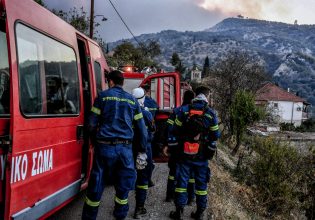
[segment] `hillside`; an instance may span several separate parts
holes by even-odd
[[[163,53],[157,59],[162,68],[169,70],[173,67],[168,63],[173,52],[177,52],[185,65],[190,67],[195,63],[200,66],[203,66],[205,57],[209,56],[211,66],[223,58],[229,50],[243,50],[258,58],[259,62],[264,65],[268,74],[273,77],[274,81],[284,88],[289,88],[315,106],[315,25],[296,25],[252,19],[228,18],[217,24],[213,27],[203,31],[195,32],[190,31],[182,32],[168,30],[153,34],[145,34],[138,36],[138,40],[145,42],[148,40],[156,40],[160,45]],[[111,48],[113,48],[122,41],[111,43]]]

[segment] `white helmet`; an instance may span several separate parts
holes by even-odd
[[[140,88],[136,88],[132,90],[132,94],[138,101],[140,105],[140,106],[144,106],[145,93],[144,89],[143,89],[139,87]]]

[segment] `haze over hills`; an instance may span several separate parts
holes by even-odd
[[[168,30],[153,34],[144,34],[137,37],[139,41],[155,40],[161,45],[162,54],[157,59],[158,63],[164,68],[168,70],[173,70],[169,61],[174,51],[178,53],[185,66],[192,67],[193,62],[202,67],[206,56],[209,56],[211,66],[223,58],[229,50],[243,50],[258,58],[259,62],[264,65],[268,74],[272,76],[274,81],[284,88],[289,88],[315,106],[315,25],[296,25],[274,22],[253,19],[235,18],[227,18],[213,27],[203,31],[195,32],[190,31],[180,32],[172,30]],[[111,44],[111,48],[122,42],[118,41]]]

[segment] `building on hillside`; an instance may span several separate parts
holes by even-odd
[[[200,83],[201,81],[202,71],[196,66],[194,66],[191,71],[191,81],[195,81]]]
[[[261,88],[257,91],[255,99],[256,105],[264,106],[271,110],[273,115],[276,116],[279,122],[291,123],[296,126],[300,126],[303,121],[311,117],[310,113],[311,105],[301,98],[287,91],[272,83],[267,83]]]

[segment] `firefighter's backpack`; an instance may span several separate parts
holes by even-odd
[[[184,141],[184,145],[183,148],[184,154],[189,155],[194,155],[198,154],[201,142],[202,136],[206,129],[205,122],[205,112],[207,108],[207,106],[206,106],[202,109],[194,109],[192,105],[189,105],[189,110],[188,115],[185,121],[183,122],[182,133]]]

